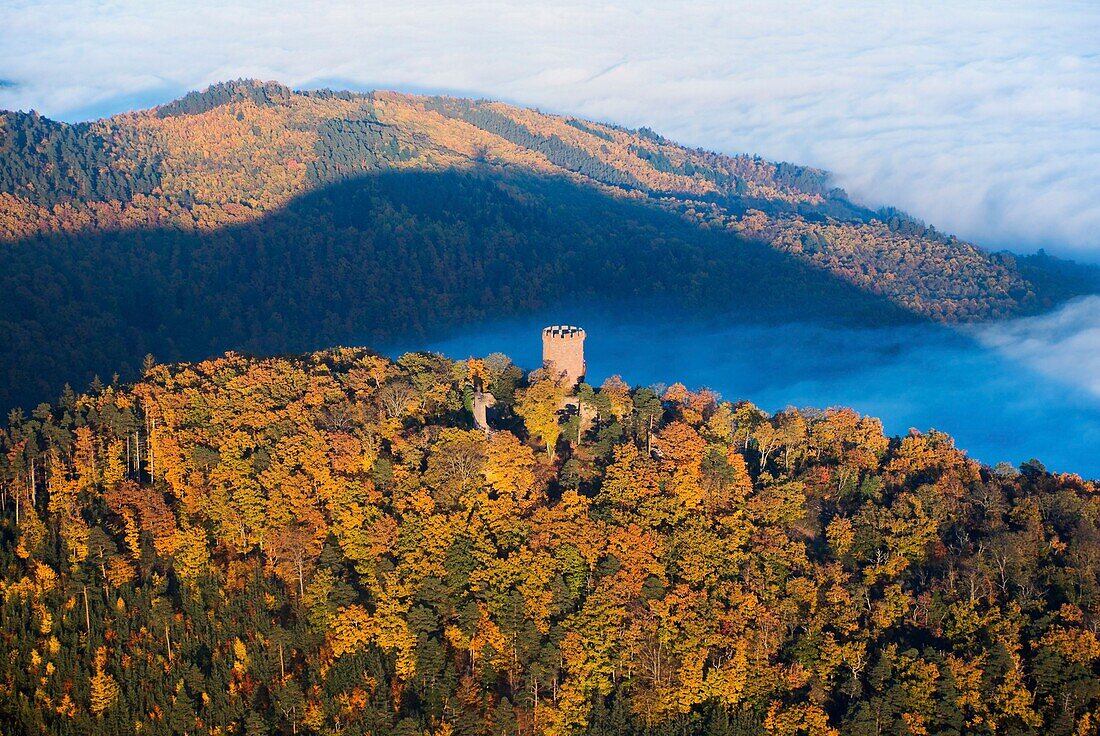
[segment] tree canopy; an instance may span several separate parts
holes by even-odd
[[[704,390],[631,388],[618,379],[577,391],[596,416],[575,431],[555,431],[540,404],[562,400],[557,387],[523,380],[503,356],[457,362],[418,352],[392,362],[364,350],[340,348],[296,357],[248,358],[235,354],[190,365],[147,363],[135,385],[97,385],[26,413],[14,410],[0,439],[0,664],[0,731],[13,734],[815,734],[1095,734],[1100,719],[1100,499],[1095,482],[1047,473],[1036,460],[1019,469],[982,467],[937,431],[887,438],[878,421],[847,409],[763,411]],[[501,398],[491,434],[476,430],[463,396],[470,385],[488,380]]]

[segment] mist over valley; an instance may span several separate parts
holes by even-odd
[[[991,466],[1004,461],[1016,466],[1037,457],[1051,470],[1100,478],[1100,387],[1097,383],[1095,338],[1100,327],[1100,297],[1085,297],[1044,316],[958,328],[929,324],[870,327],[812,321],[764,321],[750,312],[704,317],[667,304],[659,308],[644,304],[560,306],[517,319],[473,323],[426,340],[402,340],[383,345],[385,352],[395,358],[406,350],[436,350],[456,360],[502,351],[528,370],[540,366],[540,328],[550,324],[576,324],[586,328],[587,381],[596,387],[612,374],[640,386],[681,382],[692,388],[709,387],[727,400],[748,400],[770,413],[791,406],[802,408],[848,407],[881,418],[888,433],[904,436],[910,429],[946,431],[969,456]]]

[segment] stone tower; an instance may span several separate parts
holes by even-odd
[[[575,326],[548,326],[542,332],[543,348],[543,364],[553,378],[563,377],[568,387],[574,387],[585,377],[586,365],[584,358],[584,349],[585,330]]]

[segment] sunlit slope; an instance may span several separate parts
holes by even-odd
[[[0,118],[0,236],[10,242],[44,233],[162,226],[202,231],[247,222],[286,205],[296,196],[333,182],[386,170],[440,171],[478,166],[543,175],[561,175],[620,197],[640,199],[674,212],[701,228],[731,231],[759,241],[915,313],[942,321],[983,319],[1039,309],[1074,292],[1055,283],[1038,290],[1009,256],[995,255],[924,226],[899,212],[873,212],[850,201],[843,191],[830,187],[825,172],[789,164],[776,164],[751,156],[727,156],[680,146],[644,128],[636,131],[492,102],[392,93],[294,92],[278,84],[241,81],[217,85],[161,107],[73,126],[15,112]]]

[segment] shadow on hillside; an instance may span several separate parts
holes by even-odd
[[[639,309],[681,310],[683,320],[725,318],[756,321],[821,320],[880,325],[917,320],[901,308],[764,246],[704,228],[653,207],[563,179],[488,170],[386,173],[336,183],[302,196],[253,223],[206,232],[185,232],[170,228],[42,236],[9,245],[0,282],[0,406],[29,405],[55,397],[65,381],[82,386],[95,374],[133,378],[147,352],[164,361],[199,359],[228,350],[263,353],[299,352],[362,339],[375,343],[435,335],[486,318],[523,315],[557,304],[591,300],[628,305],[636,318]]]

